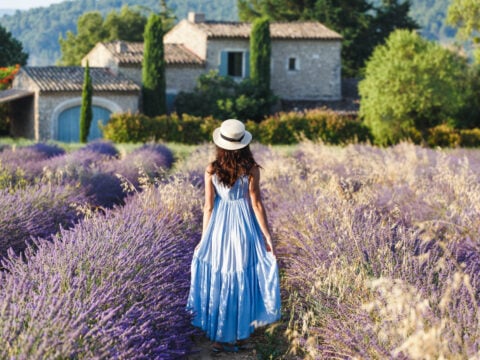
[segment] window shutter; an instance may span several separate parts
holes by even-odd
[[[247,50],[244,54],[245,70],[244,78],[249,78],[250,76],[250,52],[248,51]]]
[[[220,56],[219,76],[227,76],[228,72],[228,52],[224,51],[221,51]]]

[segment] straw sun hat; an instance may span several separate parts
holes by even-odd
[[[249,144],[252,139],[252,134],[245,130],[245,126],[241,121],[234,119],[229,119],[222,122],[221,127],[215,129],[213,133],[213,141],[217,146],[226,150],[237,150],[245,147]]]

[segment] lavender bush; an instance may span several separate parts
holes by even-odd
[[[66,151],[55,145],[40,143],[28,146],[17,148],[11,148],[3,150],[0,154],[0,173],[2,174],[0,184],[0,188],[4,188],[13,187],[18,185],[22,186],[26,183],[32,183],[41,176],[44,168],[49,162],[50,159],[64,155]]]
[[[112,142],[101,140],[96,140],[91,142],[90,142],[82,148],[81,147],[80,151],[90,151],[96,153],[97,153],[111,157],[116,157],[120,156],[118,151]]]
[[[172,151],[164,145],[158,144],[147,144],[134,150],[116,163],[111,163],[111,170],[127,181],[135,188],[138,190],[140,187],[140,178],[145,177],[152,178],[161,176],[172,167],[174,160]]]
[[[344,358],[380,359],[477,358],[480,353],[480,241],[480,151],[457,149],[445,151],[426,149],[406,143],[385,149],[364,145],[350,145],[342,148],[304,142],[294,148],[274,148],[253,144],[255,159],[262,165],[262,193],[274,234],[281,268],[284,320],[292,357],[315,359]],[[92,215],[69,230],[63,230],[50,242],[38,241],[21,259],[14,256],[3,264],[7,270],[0,281],[0,358],[181,358],[191,350],[189,318],[184,311],[192,250],[200,235],[204,168],[214,155],[213,146],[201,146],[186,159],[177,163],[167,177],[162,174],[171,164],[148,147],[121,159],[86,150],[51,158],[42,179],[60,193],[56,186],[73,185],[92,196],[115,189],[110,176],[121,174],[132,183],[138,180],[138,169],[149,175],[162,175],[155,184],[142,183],[142,190],[122,201],[125,206]],[[26,203],[19,209],[28,209],[28,193],[33,187],[27,186],[4,192],[5,203]],[[39,217],[19,217],[19,223],[41,224],[40,212],[51,213],[54,202],[49,200],[42,210],[28,210]],[[15,221],[5,221],[5,233],[15,233]],[[7,205],[2,219],[7,219],[18,208]],[[91,192],[85,180],[104,185]]]
[[[160,187],[151,186],[141,193],[129,199],[124,207],[93,216],[68,231],[63,230],[52,242],[38,242],[36,251],[26,251],[27,262],[14,257],[4,265],[8,271],[1,274],[0,313],[0,358],[37,359],[53,358],[126,359],[175,359],[184,357],[189,351],[192,331],[189,317],[184,309],[189,283],[189,265],[194,246],[199,240],[200,219],[198,210],[200,195],[198,189],[177,180]]]
[[[68,228],[74,225],[81,216],[76,207],[88,203],[87,197],[80,189],[70,186],[52,186],[48,184],[39,184],[25,187],[12,193],[9,189],[0,190],[0,257],[6,256],[7,250],[11,247],[16,254],[25,249],[27,242],[36,237],[50,238],[62,228]]]
[[[291,351],[310,358],[397,358],[401,359],[450,358],[475,358],[480,350],[479,315],[479,270],[480,193],[477,170],[469,165],[468,159],[458,158],[454,154],[424,149],[408,144],[386,149],[355,145],[342,148],[303,143],[293,158],[279,158],[265,165],[266,181],[264,185],[269,202],[270,218],[279,242],[278,249],[285,272],[283,283],[286,300],[284,304],[289,317],[287,333],[292,342]]]

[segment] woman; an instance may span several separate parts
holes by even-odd
[[[259,165],[255,162],[249,147],[252,137],[240,120],[230,119],[225,121],[213,132],[213,140],[217,148],[216,160],[207,166],[205,173],[205,200],[202,237],[194,252],[191,268],[191,284],[187,307],[194,315],[193,324],[202,329],[213,342],[213,352],[227,351],[236,352],[257,327],[277,321],[280,317],[280,297],[278,269],[271,234],[267,222],[266,213],[261,200],[259,184],[260,176]]]

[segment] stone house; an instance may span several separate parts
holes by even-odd
[[[143,43],[139,43],[120,41],[114,41],[106,43],[101,42],[96,45],[82,61],[82,66],[86,66],[87,60],[90,66],[101,67],[108,67],[116,74],[123,74],[141,86],[142,78]],[[205,61],[181,44],[176,44],[166,43],[164,50],[166,69],[165,73],[167,88],[167,103],[169,110],[173,110],[173,104],[176,94],[181,91],[192,91],[196,84],[196,79],[205,72]]]
[[[271,79],[271,88],[276,95],[285,100],[341,100],[341,36],[318,22],[294,22],[292,23],[271,23],[270,28],[272,46]],[[249,40],[251,28],[251,23],[231,22],[205,21],[205,15],[197,13],[190,13],[188,18],[181,21],[164,36],[165,47],[167,99],[171,108],[175,95],[182,91],[192,91],[199,75],[215,69],[221,75],[227,75],[239,80],[249,76]],[[141,84],[141,65],[143,57],[143,44],[117,41],[110,43],[99,43],[83,60],[83,65],[88,61],[91,66],[109,67]]]
[[[293,23],[270,23],[270,30],[272,42],[271,77],[271,88],[276,95],[285,100],[334,101],[341,99],[341,36],[318,22],[297,22]],[[205,21],[204,14],[190,13],[188,19],[182,20],[164,36],[166,72],[167,104],[170,110],[174,110],[173,106],[175,97],[181,91],[192,91],[200,75],[215,69],[221,75],[228,75],[239,81],[249,76],[249,42],[251,23]],[[9,103],[13,113],[12,135],[41,140],[79,141],[79,118],[84,71],[84,67],[26,67],[21,69],[15,79],[11,90],[0,92],[0,103]],[[143,57],[143,44],[120,41],[99,43],[83,58],[82,65],[89,61],[93,86],[93,109],[94,117],[89,139],[100,137],[99,121],[105,123],[113,112],[138,112],[141,94],[141,68]]]
[[[37,140],[53,139],[68,142],[77,142],[79,138],[79,120],[84,73],[84,68],[77,66],[67,67],[47,66],[45,67],[25,67],[21,69],[14,79],[11,90],[6,93],[0,94],[0,102],[10,102],[13,116],[11,131],[12,136],[20,136]],[[138,112],[138,101],[141,90],[140,86],[122,74],[114,74],[109,68],[90,68],[93,90],[92,106],[93,118],[89,136],[89,140],[101,137],[101,133],[98,122],[106,123],[109,119],[111,113],[128,112]]]

